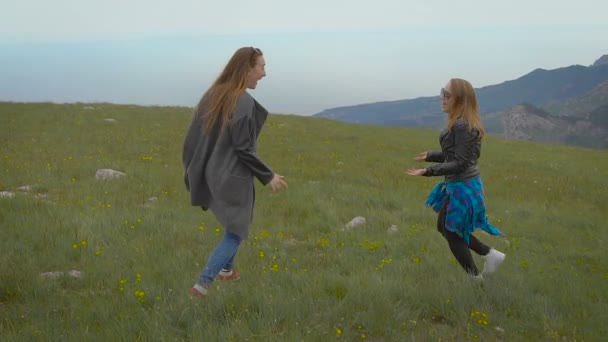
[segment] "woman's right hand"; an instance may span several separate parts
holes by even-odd
[[[287,183],[283,180],[284,177],[275,173],[272,180],[270,181],[270,185],[272,189],[273,192],[277,192],[283,189],[288,187]]]
[[[415,157],[414,160],[419,161],[425,161],[428,155],[428,151],[424,151],[419,154],[419,156]]]

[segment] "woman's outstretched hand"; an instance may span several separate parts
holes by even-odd
[[[277,192],[283,189],[284,188],[288,188],[288,187],[287,183],[283,180],[284,177],[275,173],[272,180],[271,179],[270,185],[272,189],[273,192]]]
[[[409,175],[414,176],[422,176],[426,173],[426,169],[422,168],[424,169],[408,169],[406,173]]]
[[[428,151],[424,151],[419,154],[419,156],[415,157],[414,160],[419,161],[425,161],[428,155]]]

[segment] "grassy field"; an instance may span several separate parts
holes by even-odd
[[[250,239],[243,244],[236,261],[242,277],[237,282],[216,284],[206,299],[193,301],[188,292],[223,232],[212,215],[191,206],[183,183],[181,159],[182,140],[191,119],[191,108],[122,106],[106,104],[0,104],[0,190],[15,193],[14,198],[0,198],[0,340],[6,341],[269,341],[608,341],[608,182],[608,151],[502,140],[489,136],[484,143],[481,162],[489,219],[508,235],[504,239],[476,233],[482,240],[508,254],[499,271],[480,284],[471,281],[455,262],[444,239],[435,231],[435,213],[423,205],[429,191],[441,178],[406,177],[404,170],[420,164],[412,160],[421,151],[439,148],[437,131],[353,125],[315,118],[271,115],[262,133],[258,154],[289,182],[289,190],[275,195],[257,183],[257,204]],[[95,180],[96,170],[104,167],[127,173],[126,177],[109,181]],[[80,276],[41,277],[44,272],[79,270]],[[355,216],[364,216],[368,223],[350,230],[342,229]],[[26,185],[33,187],[28,192],[17,189]],[[387,231],[394,224],[397,232]]]

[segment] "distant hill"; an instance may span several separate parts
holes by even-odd
[[[507,110],[522,113],[522,107],[513,107],[524,104],[544,110],[549,115],[564,117],[576,117],[584,121],[592,111],[608,102],[608,55],[604,55],[590,66],[575,65],[551,70],[537,69],[517,79],[476,89],[484,122],[489,133],[497,135],[505,134],[503,115]],[[440,111],[438,96],[433,96],[407,100],[389,101],[328,109],[314,115],[315,116],[356,123],[397,126],[440,128],[445,123],[445,114]],[[531,140],[545,141],[540,136],[525,134]],[[583,146],[596,147],[603,144],[586,144]],[[558,129],[568,129],[569,126],[557,125]],[[518,135],[504,135],[509,138]]]
[[[608,81],[606,81],[601,83],[589,92],[579,97],[571,98],[553,103],[546,104],[543,108],[553,115],[560,116],[572,116],[579,117],[587,115],[595,109],[604,104],[608,103]]]
[[[604,55],[598,59],[593,65],[593,66],[604,65],[608,64],[608,55]]]
[[[608,148],[608,133],[607,116],[608,105],[599,108],[594,112],[593,116],[589,115],[585,117],[553,116],[541,109],[528,104],[522,104],[514,107],[502,113],[501,117],[504,130],[504,137],[508,139],[527,140],[531,140],[550,143],[556,143],[572,145],[576,145],[603,149]]]

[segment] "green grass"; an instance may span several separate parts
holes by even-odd
[[[329,340],[414,341],[600,341],[608,339],[608,228],[607,151],[486,138],[480,160],[490,220],[508,235],[502,239],[478,233],[479,238],[508,254],[499,272],[480,284],[471,281],[457,265],[442,237],[435,230],[435,214],[422,203],[439,178],[407,177],[403,170],[418,165],[412,158],[425,149],[438,149],[438,131],[354,125],[314,118],[271,115],[260,137],[259,155],[277,172],[285,176],[290,189],[277,195],[257,184],[257,201],[250,239],[242,245],[237,260],[242,276],[240,281],[214,286],[206,300],[191,300],[188,292],[223,232],[212,215],[191,206],[182,178],[181,145],[191,118],[191,108],[121,106],[106,104],[26,104],[0,103],[0,191],[16,192],[14,199],[0,199],[0,335],[3,341],[39,340],[98,341],[204,341],[325,341]],[[94,179],[99,168],[110,168],[127,173],[128,177],[107,182]],[[81,270],[82,278],[42,279],[41,272]],[[365,216],[367,224],[346,232],[341,228],[355,216]],[[22,185],[35,186],[29,193],[15,190]],[[392,224],[398,227],[397,234],[386,233]]]

